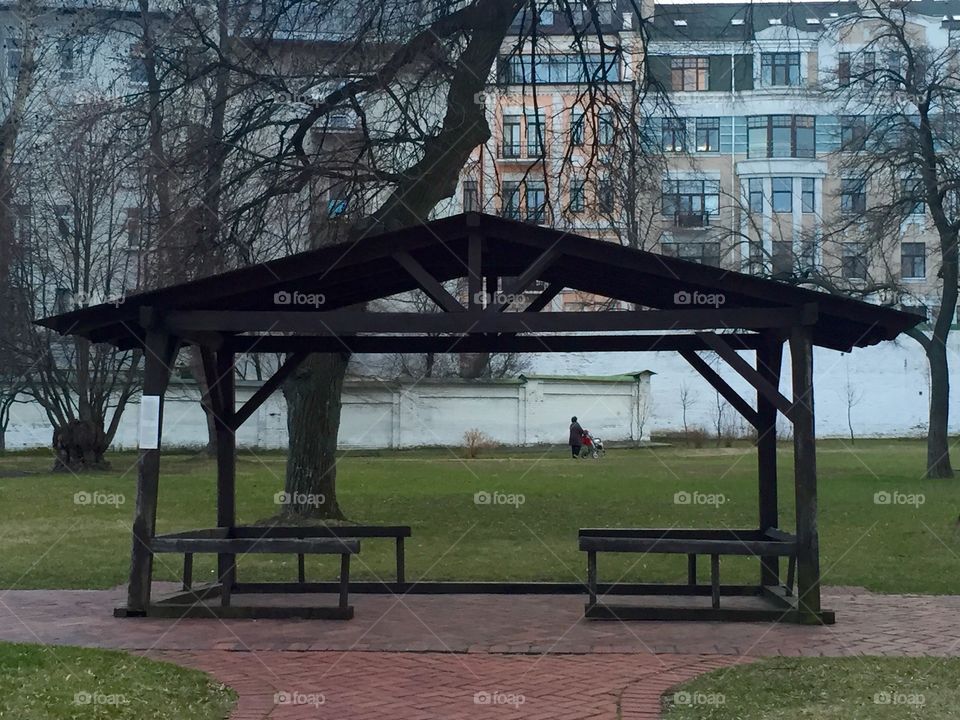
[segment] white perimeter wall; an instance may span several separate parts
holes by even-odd
[[[476,427],[504,444],[565,443],[569,416],[577,414],[586,428],[607,439],[627,440],[659,431],[682,429],[681,387],[689,387],[688,425],[713,429],[716,412],[716,393],[675,353],[609,353],[605,354],[546,354],[529,356],[531,372],[546,375],[605,375],[644,367],[657,373],[648,382],[642,379],[640,384],[531,380],[524,384],[470,384],[460,383],[405,385],[372,381],[351,384],[345,394],[340,443],[342,447],[413,447],[421,445],[462,445],[464,431]],[[857,350],[849,354],[820,349],[815,352],[815,404],[818,436],[846,437],[848,396],[853,398],[850,414],[857,437],[922,436],[926,431],[929,376],[924,355],[914,341],[906,339]],[[200,446],[205,440],[204,420],[193,387],[178,385],[169,392],[164,427],[165,442],[183,446]],[[286,421],[282,396],[278,392],[241,428],[237,441],[246,446],[285,447]],[[34,405],[16,405],[7,438],[8,448],[49,446],[52,434],[44,414]],[[951,333],[949,358],[951,365],[951,433],[960,434],[960,332]],[[137,407],[126,412],[116,446],[135,447]],[[723,376],[747,398],[756,396],[730,369],[715,365]],[[783,389],[788,396],[789,353],[785,353]],[[245,400],[255,388],[241,383],[238,396]],[[376,365],[372,358],[365,367],[370,370]],[[752,352],[743,355],[753,363]]]
[[[524,445],[567,442],[570,415],[578,415],[591,433],[608,440],[625,441],[649,439],[649,426],[643,424],[644,408],[651,406],[649,374],[640,374],[636,379],[613,381],[532,378],[514,382],[427,381],[414,383],[368,381],[348,382],[345,386],[339,443],[343,448],[398,448],[424,446],[464,446],[464,433],[475,428],[504,445]],[[174,381],[166,397],[162,438],[164,446],[193,447],[206,443],[206,425],[195,384]],[[283,449],[287,444],[286,411],[282,393],[277,392],[237,432],[239,446]],[[49,422],[36,404],[16,404],[6,438],[8,449],[49,446],[52,437]],[[114,442],[114,448],[136,448],[139,407],[135,403],[128,408]],[[259,384],[240,382],[236,391],[240,405],[254,393]]]
[[[903,339],[845,353],[816,348],[814,360],[816,429],[819,437],[842,437],[848,435],[847,419],[848,393],[853,399],[850,413],[855,434],[859,437],[904,437],[925,435],[927,426],[929,387],[929,370],[924,354],[915,340]],[[678,354],[665,353],[627,353],[596,354],[588,358],[581,354],[538,355],[532,362],[537,373],[563,373],[575,370],[601,374],[639,366],[653,371],[649,426],[653,432],[682,429],[681,387],[688,386],[691,403],[687,413],[689,426],[702,426],[712,430],[716,412],[716,393]],[[948,358],[950,363],[951,399],[950,432],[960,435],[960,330],[950,335]],[[703,354],[726,380],[752,403],[757,395],[736,373],[716,363],[716,355]],[[789,397],[790,358],[785,350],[781,390]],[[742,353],[743,357],[753,363],[753,353]]]

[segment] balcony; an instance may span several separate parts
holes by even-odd
[[[507,159],[517,159],[522,157],[523,144],[518,142],[519,143],[503,143],[501,147],[501,157]]]
[[[675,227],[685,229],[704,228],[709,227],[710,213],[676,213],[673,217]]]

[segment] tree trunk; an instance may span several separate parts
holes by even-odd
[[[216,456],[217,443],[216,420],[213,414],[209,409],[212,405],[209,398],[210,380],[206,376],[199,348],[193,345],[188,351],[189,365],[191,374],[197,383],[198,389],[203,399],[202,406],[206,417],[207,433],[207,443],[204,450],[207,455],[211,457]]]
[[[281,516],[305,518],[343,519],[336,497],[336,453],[341,411],[341,393],[349,357],[342,354],[312,354],[283,385],[283,393],[286,400],[289,445],[283,505],[280,512]]]
[[[947,351],[944,343],[934,336],[925,348],[930,370],[930,391],[927,451],[927,478],[952,478],[954,474],[951,464],[948,432],[949,424],[949,399],[950,393]]]
[[[53,440],[53,448],[56,456],[53,472],[76,472],[108,469],[110,464],[103,458],[107,448],[106,437],[102,427],[94,420],[73,420],[54,429]]]

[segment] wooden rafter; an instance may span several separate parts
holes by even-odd
[[[299,352],[288,356],[278,369],[234,414],[232,424],[234,430],[238,429],[282,384],[300,365],[307,357],[307,353]]]
[[[718,334],[710,332],[698,332],[697,335],[714,351],[781,412],[792,421],[794,420],[794,412],[793,403],[779,392],[776,387],[734,351]]]
[[[439,281],[431,274],[410,254],[402,250],[394,253],[394,257],[397,261],[413,278],[419,285],[421,290],[442,310],[446,312],[461,312],[465,310],[464,306],[451,294],[447,291]]]
[[[759,428],[759,420],[757,411],[704,360],[693,350],[683,350],[680,354],[711,386],[755,428]]]

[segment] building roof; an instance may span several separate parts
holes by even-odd
[[[649,27],[651,40],[655,42],[711,41],[720,42],[743,42],[751,40],[760,32],[777,25],[805,32],[819,32],[824,24],[837,17],[857,11],[857,2],[772,2],[738,3],[682,2],[656,5],[653,20]],[[921,0],[904,4],[907,12],[943,18],[960,12],[960,2],[956,0]],[[821,21],[814,24],[811,20]]]
[[[476,213],[467,213],[309,251],[174,286],[128,296],[121,305],[102,304],[39,320],[41,326],[121,347],[141,347],[145,331],[144,309],[148,309],[175,334],[174,319],[182,329],[217,333],[234,341],[239,334],[252,352],[250,341],[272,331],[273,343],[257,346],[259,352],[292,350],[290,336],[326,336],[334,348],[349,349],[342,337],[357,338],[379,331],[380,347],[389,346],[392,350],[353,350],[357,352],[417,352],[410,347],[431,334],[472,341],[440,352],[468,351],[468,346],[490,351],[520,336],[536,342],[547,331],[566,341],[544,351],[573,347],[569,335],[576,333],[586,350],[614,349],[594,340],[593,332],[613,329],[634,339],[640,330],[659,330],[669,334],[676,328],[722,330],[788,328],[796,324],[810,325],[815,345],[843,350],[889,340],[924,320],[922,316],[776,281],[631,248],[558,230]],[[354,312],[359,305],[421,288],[427,276],[427,286],[466,277],[470,267],[477,277],[536,278],[556,290],[566,288],[631,304],[644,311],[539,313],[488,312],[475,306],[405,317],[403,326],[389,325],[387,314]],[[317,297],[317,303],[290,304],[296,294]],[[283,324],[273,322],[279,311]]]

